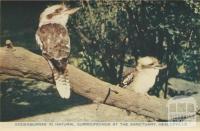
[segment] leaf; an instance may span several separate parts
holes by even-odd
[[[186,69],[184,64],[180,66],[179,66],[177,70],[178,72],[182,74],[185,73],[186,73]]]
[[[165,26],[163,24],[159,24],[159,27],[162,29],[164,29]]]
[[[168,29],[168,33],[172,35],[174,34],[174,31],[172,29]]]
[[[189,43],[190,42],[186,41],[182,43],[181,46],[181,47],[185,48],[189,48]]]

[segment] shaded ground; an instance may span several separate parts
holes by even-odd
[[[1,101],[1,121],[8,121],[20,118],[33,116],[34,115],[42,114],[52,112],[56,112],[68,109],[73,107],[74,106],[86,104],[91,103],[91,101],[87,99],[73,93],[71,98],[68,100],[61,99],[58,94],[53,85],[50,84],[29,79],[25,79],[10,77],[0,76],[1,79],[7,79],[5,80],[0,83],[1,87],[1,91],[0,95]]]
[[[119,121],[123,121],[123,122],[127,121],[136,122],[140,121],[141,122],[153,121],[153,119],[147,118],[143,116],[132,113],[128,115],[126,110],[120,109],[112,106],[101,104],[100,105],[94,104],[85,104],[87,105],[75,106],[73,107],[63,111],[50,113],[40,115],[32,116],[34,117],[25,118],[14,120],[16,122],[31,122],[35,121],[36,122],[66,122],[70,121],[71,122],[87,122],[85,121],[96,122],[101,121],[106,122],[115,121],[115,122]]]

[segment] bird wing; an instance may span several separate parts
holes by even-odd
[[[48,24],[41,26],[37,31],[36,35],[36,39],[38,42],[38,43],[42,49],[43,53],[50,59],[54,59],[59,60],[63,58],[67,58],[69,56],[70,50],[70,40],[67,29],[61,25],[59,24]],[[39,40],[37,40],[38,38]]]
[[[123,75],[123,79],[121,83],[120,82],[120,86],[125,88],[126,87],[135,80],[134,79],[134,78],[136,74],[137,71],[134,67],[131,72],[130,72],[124,76]]]
[[[70,52],[70,40],[67,29],[61,25],[57,24],[47,24],[42,26],[37,30],[36,35],[36,39],[41,48],[43,57],[47,60],[53,72],[54,79],[56,84],[56,87],[59,93],[62,98],[69,98],[70,96],[70,88],[68,72],[67,67],[67,63]]]

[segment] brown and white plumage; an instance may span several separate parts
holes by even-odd
[[[121,83],[121,87],[127,88],[128,89],[133,90],[140,93],[147,94],[150,88],[155,84],[156,76],[158,75],[159,71],[160,70],[165,68],[167,66],[159,64],[159,62],[156,58],[148,56],[146,56],[138,59],[136,68],[133,69],[133,71],[126,75]]]
[[[70,52],[70,40],[67,28],[65,26],[68,20],[69,15],[74,13],[79,9],[77,8],[71,9],[67,8],[64,4],[60,4],[58,5],[54,5],[45,9],[41,14],[40,17],[39,25],[38,29],[36,33],[36,40],[42,51],[42,53],[43,57],[47,60],[52,70],[54,79],[55,81],[58,92],[62,98],[64,98],[68,99],[70,96],[70,86],[68,72],[67,67],[67,63]]]

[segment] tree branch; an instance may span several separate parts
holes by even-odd
[[[96,102],[103,103],[135,112],[142,115],[157,119],[163,120],[167,120],[167,106],[166,108],[167,101],[153,96],[148,96],[137,93],[124,89],[123,89],[100,80],[82,71],[71,65],[68,66],[70,78],[70,82],[72,86],[72,90],[78,94],[90,99]],[[5,74],[15,76],[25,77],[39,80],[51,83],[53,83],[51,70],[48,65],[48,64],[44,58],[25,49],[20,47],[6,48],[8,47],[0,47],[0,74]]]

